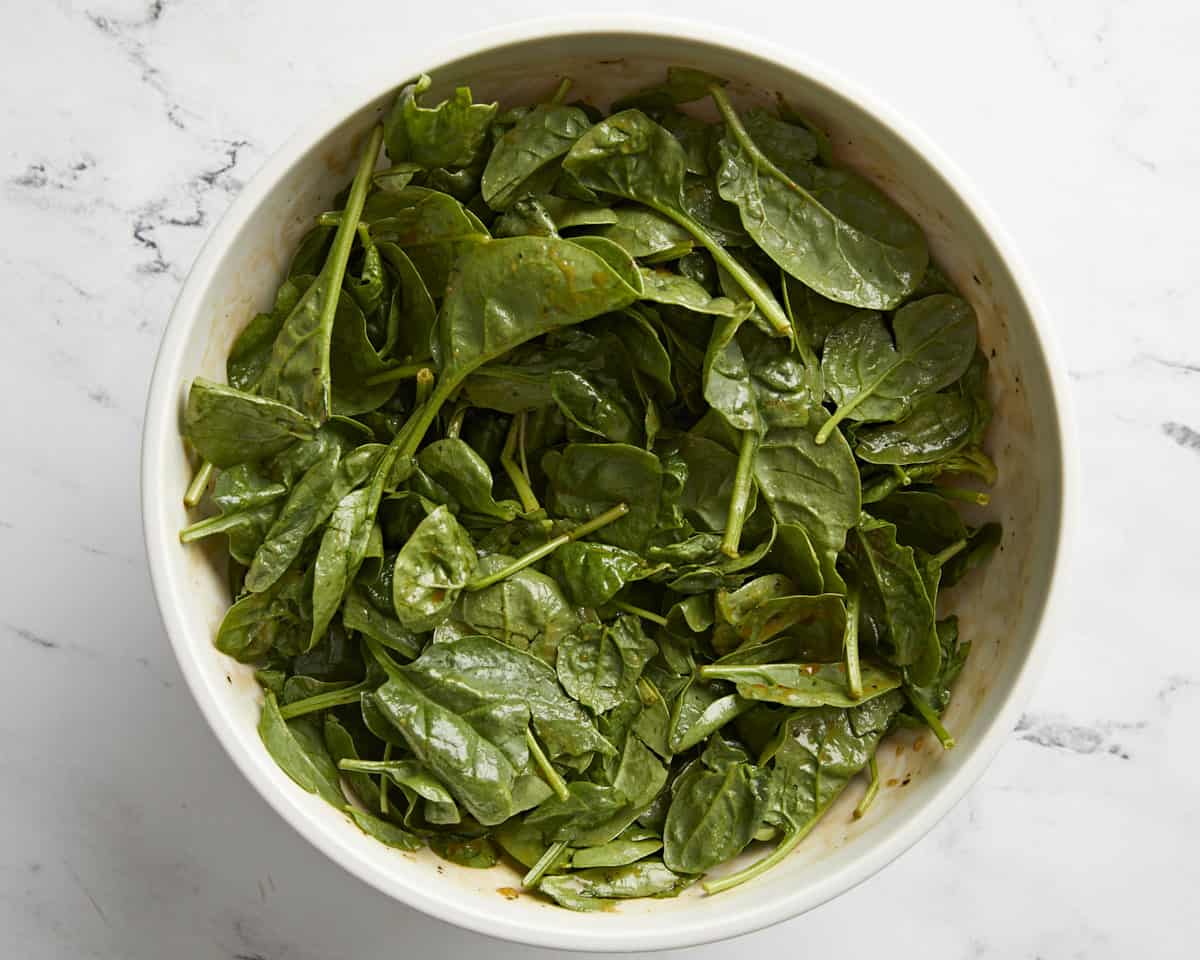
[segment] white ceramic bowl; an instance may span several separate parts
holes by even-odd
[[[843,892],[880,869],[928,831],[973,784],[1012,728],[1048,642],[1047,615],[1060,575],[1074,469],[1064,408],[1066,391],[1047,339],[1047,320],[1001,231],[939,152],[889,110],[798,54],[697,24],[623,17],[528,22],[466,39],[438,57],[413,46],[400,53],[370,88],[342,99],[288,142],[242,192],[206,243],[181,293],[164,336],[148,401],[143,447],[142,484],[145,535],[154,587],[182,671],[207,720],[243,774],[296,830],[355,875],[399,900],[449,922],[495,936],[545,946],[585,950],[646,950],[694,945],[744,933],[799,914]],[[770,101],[776,91],[830,132],[839,159],[875,181],[922,223],[934,254],[979,312],[982,345],[990,355],[996,415],[987,444],[1001,471],[989,513],[1005,525],[1004,547],[983,574],[972,575],[949,600],[974,646],[946,718],[959,746],[944,754],[931,736],[897,736],[879,752],[884,787],[867,817],[856,822],[849,815],[863,787],[855,783],[790,859],[754,882],[708,899],[695,887],[677,899],[628,903],[614,913],[574,914],[525,895],[510,901],[497,889],[520,886],[513,870],[475,871],[387,848],[359,832],[341,813],[295,786],[267,755],[255,731],[261,697],[249,669],[216,652],[211,639],[229,600],[221,569],[203,549],[181,547],[176,534],[187,519],[180,499],[192,472],[178,428],[187,385],[196,374],[222,380],[227,348],[253,313],[269,305],[295,243],[350,175],[363,136],[390,102],[395,86],[423,71],[434,75],[433,98],[466,81],[479,99],[519,105],[543,97],[561,75],[575,78],[574,92],[601,102],[659,79],[669,63],[699,67],[731,79],[734,98],[742,104]]]

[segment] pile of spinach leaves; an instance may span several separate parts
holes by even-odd
[[[255,666],[265,695],[259,731],[269,752],[296,784],[327,799],[382,843],[484,868],[505,857],[526,869],[525,886],[571,909],[603,909],[624,898],[672,896],[757,841],[773,845],[751,868],[706,878],[709,893],[749,880],[791,852],[855,776],[879,777],[873,757],[881,738],[900,725],[926,726],[949,748],[941,717],[968,650],[953,616],[937,619],[937,594],[986,559],[1001,539],[998,525],[968,526],[954,504],[988,497],[946,477],[995,478],[981,445],[990,415],[986,360],[977,347],[975,314],[932,263],[918,225],[867,181],[832,165],[826,138],[789,110],[736,112],[717,77],[675,67],[662,85],[624,98],[607,117],[560,87],[546,102],[504,110],[474,102],[466,87],[436,106],[423,103],[428,77],[406,87],[365,145],[355,179],[300,243],[271,310],[253,318],[230,350],[226,385],[198,379],[190,386],[183,432],[203,463],[185,500],[212,506],[181,538],[226,537],[233,602],[215,638],[221,652]],[[705,124],[679,107],[707,97],[722,120]]]

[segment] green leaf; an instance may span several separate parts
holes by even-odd
[[[547,573],[562,585],[564,591],[577,606],[598,608],[609,602],[628,583],[648,576],[655,569],[646,565],[637,553],[608,544],[574,541],[564,545],[553,553],[547,563]]]
[[[890,671],[865,664],[862,669],[863,697],[853,698],[848,690],[844,663],[732,665],[715,664],[701,668],[702,675],[709,679],[725,680],[736,684],[738,694],[747,699],[777,703],[787,706],[804,708],[824,706],[848,707],[900,687],[900,677]]]
[[[372,133],[359,165],[328,256],[320,272],[297,302],[284,322],[274,342],[270,359],[263,369],[257,388],[263,395],[275,398],[295,408],[315,423],[326,421],[331,412],[330,348],[336,312],[349,257],[382,138],[382,132],[377,127]]]
[[[657,523],[662,485],[662,466],[658,458],[645,450],[623,444],[574,444],[567,445],[551,470],[547,506],[552,513],[579,522],[590,520],[619,503],[628,504],[629,514],[598,531],[594,536],[599,540],[634,551],[642,549]]]
[[[308,792],[316,794],[340,809],[345,803],[339,780],[339,774],[328,753],[316,721],[306,716],[290,721],[283,721],[274,694],[266,692],[258,726],[259,735],[268,752],[280,767],[295,783]]]
[[[702,99],[707,96],[711,85],[725,85],[728,81],[715,75],[693,68],[678,66],[668,66],[665,82],[628,95],[614,102],[611,109],[615,112],[633,107],[649,111],[663,111],[678,105]]]
[[[551,663],[561,642],[579,627],[579,616],[568,604],[557,581],[536,570],[527,568],[483,589],[466,592],[460,597],[457,615],[476,632],[492,637],[507,645],[523,650]],[[512,559],[502,554],[493,554],[482,559],[476,573],[483,576],[507,565]]]
[[[202,457],[220,467],[231,467],[241,463],[263,460],[279,453],[301,440],[313,438],[314,428],[304,415],[284,403],[248,393],[197,377],[190,387],[184,417],[184,434]]]
[[[554,160],[564,155],[590,124],[585,113],[575,106],[539,105],[523,117],[497,141],[484,169],[481,185],[484,200],[493,209],[504,210],[524,192],[529,192],[529,184]]]
[[[661,850],[663,845],[661,840],[656,839],[638,840],[627,840],[619,838],[604,844],[574,851],[571,860],[572,868],[578,870],[603,867],[618,867],[641,860]]]
[[[643,634],[639,619],[633,616],[623,615],[609,624],[583,623],[577,633],[560,644],[557,660],[558,679],[571,696],[598,713],[610,710],[633,693],[644,666],[657,651],[656,645]]]
[[[619,900],[643,897],[663,898],[675,896],[693,882],[693,878],[680,876],[658,861],[650,860],[612,868],[598,868],[545,877],[539,882],[538,889],[563,907],[579,911],[608,910]]]
[[[350,584],[342,608],[342,618],[345,628],[367,636],[391,650],[397,651],[409,660],[420,655],[421,644],[413,632],[403,627],[397,619],[370,602],[362,590],[356,584]],[[391,610],[390,590],[388,604]]]
[[[396,557],[393,569],[393,602],[397,619],[403,628],[417,632],[431,629],[448,616],[457,598],[476,567],[477,555],[469,536],[445,506],[439,506],[422,520]]]
[[[855,455],[867,463],[889,465],[904,465],[935,462],[958,450],[968,442],[973,426],[973,411],[962,397],[949,393],[937,393],[924,396],[914,402],[908,414],[900,422],[859,429],[855,435]]]
[[[387,846],[406,851],[420,850],[424,845],[420,838],[392,823],[353,807],[346,807],[346,813],[364,833],[375,838]]]
[[[479,157],[492,122],[498,112],[498,104],[473,104],[470,88],[464,86],[456,88],[453,97],[433,107],[423,107],[417,100],[433,85],[428,75],[421,75],[415,82],[401,91],[384,125],[388,156],[392,162],[411,161],[425,168],[470,166]]]
[[[711,770],[697,763],[681,776],[676,783],[664,830],[663,858],[668,867],[678,872],[696,874],[735,856],[752,840],[765,811],[770,794],[770,773],[747,762],[729,764],[724,770]]]
[[[893,665],[911,667],[916,683],[926,683],[936,675],[940,665],[940,652],[934,622],[934,611],[912,549],[899,544],[896,539],[896,527],[888,522],[868,519],[856,528],[849,547],[869,588],[878,601],[887,627],[886,638],[889,648],[884,654]]]
[[[419,452],[417,461],[423,471],[435,482],[445,489],[468,512],[506,522],[513,519],[520,511],[520,505],[510,500],[496,501],[492,495],[493,476],[486,462],[463,440],[456,438],[447,438],[432,442]]]
[[[953,383],[966,371],[976,348],[975,314],[965,300],[946,294],[937,294],[904,306],[894,315],[891,333],[880,314],[860,311],[828,336],[821,366],[827,394],[838,406],[834,416],[823,428],[822,439],[843,419],[896,421],[907,417],[917,399]]]
[[[721,163],[717,173],[717,186],[722,198],[738,205],[743,226],[762,250],[784,270],[824,296],[864,308],[890,309],[898,305],[920,282],[928,262],[928,250],[922,231],[905,213],[865,181],[849,173],[795,160],[784,173],[757,145],[722,92],[713,89],[712,95],[727,123],[727,132],[720,145]]]
[[[256,663],[279,643],[302,636],[306,642],[311,630],[309,618],[304,615],[301,603],[303,595],[303,578],[292,570],[264,591],[247,595],[232,605],[226,612],[217,631],[215,646],[223,653],[245,663]]]

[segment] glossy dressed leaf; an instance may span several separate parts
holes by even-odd
[[[619,838],[604,844],[575,851],[572,857],[571,864],[574,869],[581,870],[602,867],[618,867],[641,860],[661,850],[663,845],[660,839],[634,840],[625,840]]]
[[[463,839],[438,834],[429,839],[430,849],[441,858],[458,865],[475,869],[489,869],[499,861],[499,855],[493,843],[486,837]]]
[[[392,162],[411,161],[425,168],[469,166],[476,160],[484,146],[490,126],[498,111],[497,104],[475,104],[468,87],[458,87],[451,98],[433,107],[423,107],[418,100],[433,84],[430,78],[423,74],[415,83],[401,91],[384,125],[387,153]]]
[[[642,268],[643,285],[644,289],[643,299],[658,303],[676,306],[698,313],[729,317],[736,316],[740,308],[728,297],[712,297],[699,283],[684,276],[663,270]],[[750,308],[744,306],[743,311],[748,316]]]
[[[361,760],[358,746],[353,735],[345,724],[330,711],[324,715],[323,726],[324,742],[335,768],[343,760]],[[359,801],[370,810],[379,810],[379,787],[373,779],[366,774],[343,772],[342,777]]]
[[[614,209],[616,222],[600,230],[599,234],[622,247],[630,256],[648,261],[663,262],[677,258],[689,252],[693,247],[694,239],[691,233],[668,218],[652,210],[640,207],[621,206]]]
[[[864,428],[856,432],[854,449],[857,457],[867,463],[890,465],[903,465],[935,462],[956,451],[969,441],[974,421],[972,409],[962,397],[949,393],[937,393],[924,396],[914,402],[908,414],[899,422]]]
[[[777,703],[791,707],[806,708],[824,706],[850,707],[899,687],[901,678],[892,672],[868,665],[861,667],[863,695],[857,698],[850,695],[847,684],[845,663],[718,665],[703,668],[705,676],[735,683],[739,695],[747,699]]]
[[[530,237],[517,237],[475,245],[460,257],[451,276],[439,323],[442,375],[454,383],[479,366],[534,337],[631,303],[640,293],[625,282],[602,257],[570,241]]]
[[[599,608],[612,599],[628,583],[648,575],[653,568],[647,566],[638,553],[608,544],[576,541],[562,546],[551,555],[547,565],[547,572],[560,584],[573,603],[579,606]]]
[[[394,243],[379,243],[380,255],[396,275],[395,300],[391,307],[389,345],[394,356],[419,360],[430,356],[432,338],[436,316],[436,308],[432,297],[419,271],[401,247]]]
[[[345,593],[356,574],[365,552],[373,521],[370,491],[364,487],[345,495],[334,509],[324,533],[314,566],[313,613],[313,626],[309,647],[314,646],[320,639],[342,603]]]
[[[483,589],[464,593],[459,600],[457,615],[476,632],[492,637],[507,645],[523,650],[551,663],[561,642],[579,627],[579,616],[567,602],[557,581],[535,569],[527,568]],[[511,563],[512,558],[498,553],[481,559],[476,575],[484,576]]]
[[[643,431],[634,414],[630,401],[615,384],[596,383],[572,370],[557,370],[550,377],[551,396],[566,419],[589,433],[601,436],[614,443],[637,443],[641,438]]]
[[[589,520],[620,503],[629,506],[629,514],[593,533],[595,539],[635,551],[643,547],[657,522],[662,484],[662,467],[658,458],[645,450],[623,444],[576,444],[566,446],[551,472],[547,506],[554,514],[580,522]]]
[[[319,273],[298,300],[280,328],[257,385],[258,392],[292,406],[315,423],[321,423],[329,417],[331,410],[330,353],[335,316],[350,255],[380,145],[381,133],[376,127],[361,159],[326,260]]]
[[[897,542],[933,554],[968,536],[968,531],[957,511],[946,499],[931,491],[899,490],[881,501],[869,505],[870,515],[895,525]]]
[[[586,623],[560,645],[556,662],[558,678],[563,687],[572,697],[598,713],[612,709],[633,693],[644,666],[657,651],[657,647],[644,633],[636,617],[624,615],[613,622],[601,625]]]
[[[899,544],[896,539],[896,527],[884,521],[868,521],[856,528],[850,548],[881,607],[887,629],[886,639],[890,649],[884,653],[890,663],[913,668],[915,682],[924,684],[935,676],[940,665],[940,654],[934,622],[934,611],[912,549]]]
[[[346,813],[364,833],[375,838],[387,846],[406,851],[420,850],[425,843],[418,837],[395,824],[353,807],[348,807]]]
[[[301,440],[314,436],[314,426],[301,412],[283,403],[199,378],[191,383],[184,415],[184,434],[202,457],[219,467],[231,467],[241,463],[263,460],[281,452]]]
[[[649,111],[663,111],[678,105],[702,99],[708,95],[710,86],[724,86],[728,81],[715,75],[697,69],[680,66],[668,66],[665,82],[628,95],[614,102],[612,108],[614,112],[634,107]]]
[[[267,750],[279,766],[295,783],[308,792],[316,794],[340,809],[346,801],[341,790],[338,772],[329,755],[318,726],[312,718],[302,717],[287,722],[282,718],[274,695],[268,691],[265,696],[258,727],[259,736]]]
[[[590,124],[585,113],[577,107],[561,105],[539,105],[523,117],[497,141],[484,170],[481,183],[483,198],[493,209],[504,210],[527,189],[527,184],[552,161],[564,155]]]
[[[234,603],[226,612],[217,631],[215,645],[219,651],[242,662],[251,663],[258,661],[282,640],[303,637],[306,642],[311,632],[310,620],[304,614],[302,605],[303,578],[294,570],[283,577],[265,591],[249,594]]]
[[[644,897],[662,898],[675,896],[693,882],[693,878],[678,875],[658,861],[649,860],[618,867],[581,870],[562,875],[545,877],[539,882],[538,889],[563,907],[579,911],[608,910],[619,900]]]
[[[357,586],[352,584],[349,588],[342,607],[342,617],[345,628],[362,634],[409,659],[417,657],[420,653],[422,645],[415,634],[402,626],[396,618],[369,601]],[[389,610],[391,604],[389,591]]]
[[[554,670],[541,660],[490,638],[477,636],[429,646],[418,660],[402,670],[424,693],[449,707],[480,721],[489,710],[501,716],[524,716],[532,720],[534,732],[551,758],[576,757],[592,752],[611,754],[615,748],[598,733],[583,709],[563,692],[557,682]],[[512,757],[520,759],[528,756],[523,725],[518,740],[512,747]]]
[[[285,321],[323,264],[327,242],[332,238],[333,230],[318,227],[321,232],[321,253],[313,269],[304,271],[300,276],[293,274],[279,287],[271,311],[257,314],[238,335],[231,348],[226,363],[227,381],[231,387],[248,392],[254,389],[270,360],[274,342]]]
[[[418,632],[431,629],[448,616],[457,598],[473,572],[477,562],[476,552],[470,538],[447,508],[440,505],[421,522],[397,555],[393,570],[393,602],[397,619],[404,628]]]
[[[976,349],[976,326],[974,312],[964,299],[941,293],[903,306],[893,317],[891,332],[879,313],[860,312],[834,330],[827,339],[821,366],[827,394],[838,406],[835,419],[898,421],[910,413],[915,401],[954,382],[965,372]]]
[[[512,501],[496,501],[492,495],[493,479],[492,472],[484,460],[463,440],[456,438],[444,438],[427,445],[418,454],[417,461],[423,471],[438,484],[449,492],[466,511],[502,521],[512,520],[520,511],[520,505]]]
[[[721,197],[738,206],[743,226],[762,250],[784,270],[824,296],[864,308],[891,309],[900,303],[920,282],[928,262],[928,250],[922,231],[907,215],[864,180],[848,173],[808,164],[801,160],[789,165],[789,174],[779,169],[757,145],[729,108],[726,117],[730,126],[720,145],[721,163],[716,176]]]
[[[771,778],[768,771],[748,763],[734,763],[722,770],[710,770],[701,765],[692,766],[676,783],[664,830],[664,862],[672,869],[682,873],[700,873],[738,854],[752,840],[765,811],[769,799]]]
[[[772,427],[757,448],[754,464],[754,474],[760,496],[779,525],[796,524],[804,529],[817,553],[828,591],[841,581],[830,579],[836,575],[834,560],[845,544],[846,532],[857,523],[861,508],[861,491],[858,470],[849,446],[837,430],[822,445],[816,442],[814,430],[824,417],[815,411],[808,427]]]
[[[728,691],[728,686],[696,680],[690,683],[681,693],[672,708],[669,744],[673,753],[681,753],[696,745],[752,707],[754,703]]]

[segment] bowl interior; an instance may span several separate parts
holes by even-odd
[[[589,32],[510,41],[439,65],[413,60],[386,81],[397,84],[421,69],[433,74],[438,99],[457,83],[469,83],[476,97],[516,105],[544,98],[563,75],[575,79],[574,94],[603,106],[616,96],[660,79],[667,64],[691,65],[728,77],[738,105],[769,104],[777,92],[830,133],[838,160],[871,178],[912,214],[927,231],[934,256],[973,304],[980,319],[981,346],[989,353],[995,418],[987,444],[1001,471],[991,507],[981,513],[1004,523],[1004,545],[984,574],[972,574],[942,602],[960,615],[962,633],[974,644],[946,720],[960,746],[945,754],[930,735],[902,734],[887,741],[879,756],[884,788],[865,819],[850,817],[864,784],[854,784],[789,860],[756,881],[706,901],[697,887],[675,900],[632,902],[612,914],[577,915],[524,896],[508,899],[520,878],[507,866],[479,872],[444,863],[428,853],[393,852],[363,835],[339,813],[293,784],[268,758],[255,733],[260,697],[250,669],[220,655],[210,641],[229,602],[221,564],[203,550],[180,548],[174,534],[188,519],[179,499],[192,470],[177,428],[187,385],[196,374],[223,380],[224,360],[234,337],[255,311],[268,307],[297,240],[347,180],[364,135],[390,101],[392,91],[379,87],[378,96],[270,165],[241,197],[206,248],[181,298],[160,358],[148,416],[144,475],[148,548],[164,617],[185,673],[208,718],[243,771],[297,828],[352,871],[394,896],[439,916],[493,934],[549,945],[592,949],[678,946],[742,932],[811,907],[864,878],[917,838],[965,789],[1013,718],[1007,709],[1032,647],[1057,553],[1062,497],[1062,441],[1051,376],[1028,304],[992,236],[933,162],[859,101],[772,59],[683,35]]]

